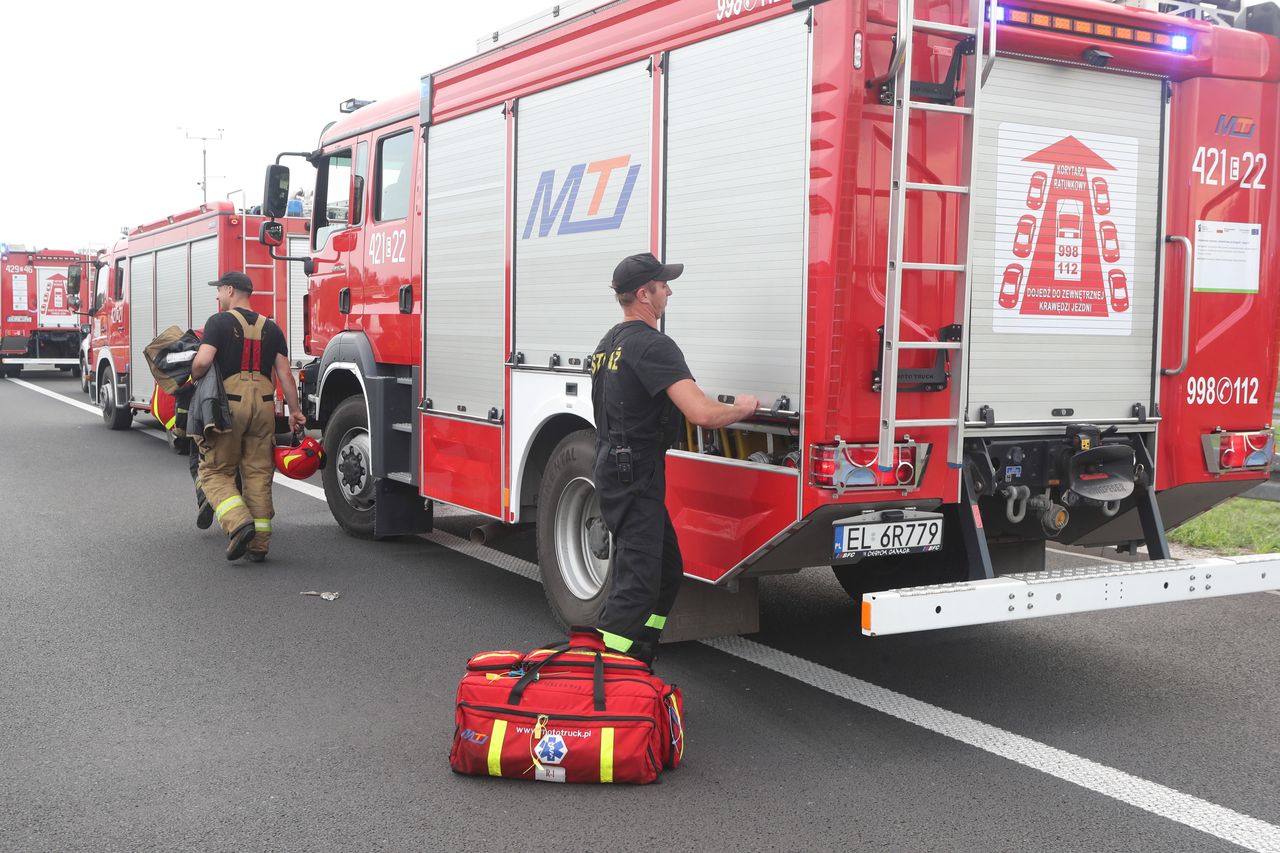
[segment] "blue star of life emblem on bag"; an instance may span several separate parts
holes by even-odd
[[[547,764],[559,764],[567,754],[567,745],[560,735],[548,734],[543,737],[536,746],[535,751],[540,761]]]

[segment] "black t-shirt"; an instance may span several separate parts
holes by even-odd
[[[223,378],[241,371],[244,331],[238,320],[227,311],[212,315],[206,322],[201,342],[216,347],[215,361]],[[277,324],[269,318],[265,322],[262,331],[261,362],[260,370],[263,375],[271,377],[276,355],[288,355],[287,347],[283,333]],[[238,311],[251,327],[256,322],[259,315],[255,312],[245,309],[236,308],[231,310]]]
[[[614,326],[602,339],[592,357],[592,399],[598,434],[602,443],[612,446],[630,446],[635,452],[663,450],[672,443],[677,421],[675,406],[665,392],[675,382],[693,378],[680,349],[672,339],[641,321],[633,320]]]

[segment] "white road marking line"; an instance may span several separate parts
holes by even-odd
[[[69,404],[95,415],[101,415],[101,409],[84,402],[72,399],[64,395],[44,388],[24,380],[8,377],[7,381],[49,397]]]
[[[1265,853],[1280,851],[1280,827],[1099,763],[906,696],[772,648],[737,637],[703,641],[710,646],[809,685],[1022,765],[1246,848]]]
[[[790,654],[741,637],[702,640],[702,644],[845,699],[1019,764],[1259,853],[1280,853],[1280,827],[1133,775],[896,692]],[[540,582],[538,565],[437,530],[422,538],[503,570]],[[276,475],[277,483],[323,500],[323,489]],[[19,381],[23,385],[73,405],[83,405],[69,398]]]

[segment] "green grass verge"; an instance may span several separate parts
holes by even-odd
[[[1229,500],[1172,531],[1168,536],[1172,541],[1192,547],[1210,550],[1224,554],[1280,552],[1280,502],[1249,499],[1236,497]]]

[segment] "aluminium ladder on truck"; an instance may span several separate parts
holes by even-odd
[[[914,0],[899,0],[895,54],[883,82],[891,88],[894,109],[884,321],[882,346],[881,399],[878,462],[883,471],[892,457],[897,429],[945,426],[949,429],[948,464],[958,468],[963,462],[963,433],[967,370],[965,360],[971,297],[972,188],[976,172],[975,157],[979,127],[980,92],[996,60],[997,19],[992,14],[988,28],[983,26],[991,0],[971,0],[968,25],[963,26],[916,19]],[[960,174],[966,183],[958,185],[908,180],[908,151],[912,114],[919,112],[945,113],[963,116]],[[901,307],[903,272],[924,271],[952,273],[956,276],[954,326],[959,335],[939,334],[936,341],[901,341]],[[929,263],[904,259],[905,216],[909,193],[920,195],[931,192],[959,196],[957,258],[951,263]],[[930,350],[949,353],[952,358],[949,417],[944,419],[898,419],[897,414],[900,353],[905,350]],[[917,89],[948,87],[953,101],[955,80],[940,84],[913,80],[913,43],[917,33],[938,34],[962,37],[955,51],[972,54],[964,73],[964,105],[918,99]]]

